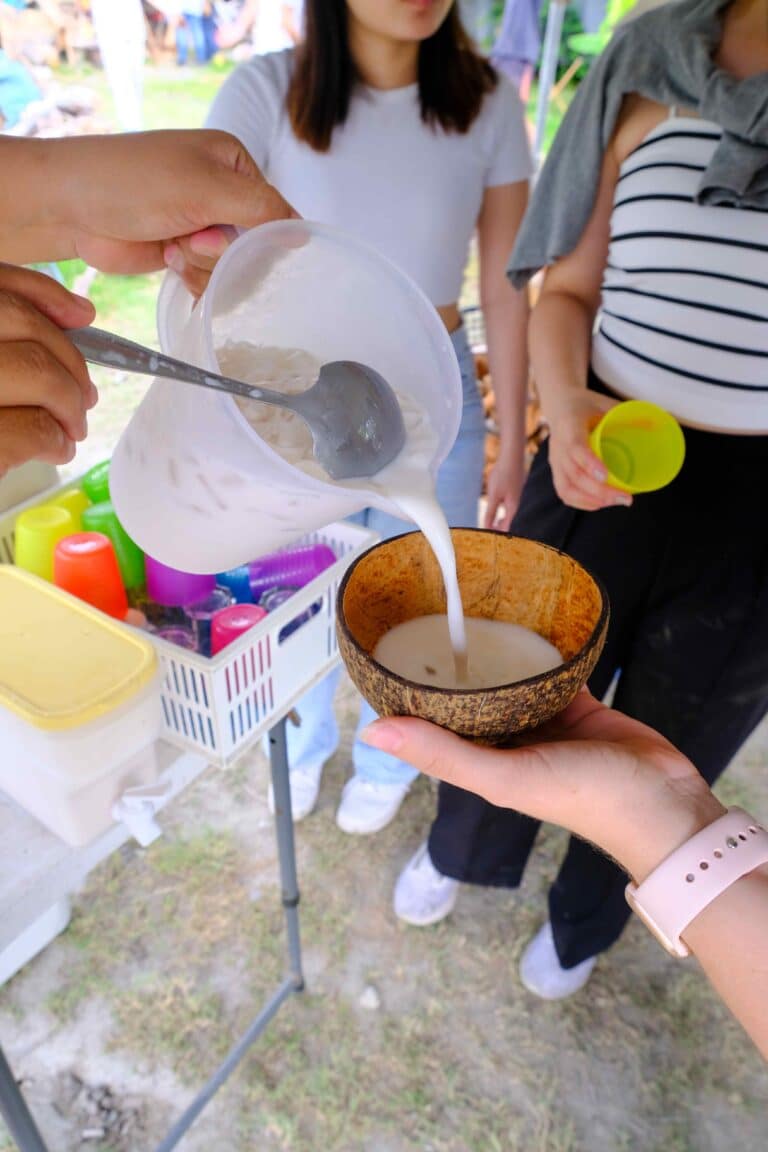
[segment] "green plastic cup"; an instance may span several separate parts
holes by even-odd
[[[96,504],[110,500],[109,475],[111,461],[108,459],[91,468],[81,479],[81,486],[92,503]]]
[[[124,529],[118,518],[111,501],[103,501],[92,505],[82,511],[82,523],[84,531],[102,533],[111,541],[117,560],[124,585],[127,590],[133,592],[142,587],[145,582],[145,569],[144,554]]]
[[[590,447],[606,466],[608,473],[606,482],[612,486],[632,494],[650,492],[664,487],[676,477],[682,466],[685,455],[685,441],[682,429],[676,419],[662,408],[649,402],[632,400],[618,404],[607,412],[590,434]]]

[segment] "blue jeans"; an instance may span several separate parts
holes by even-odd
[[[485,426],[483,409],[477,385],[474,361],[463,326],[453,333],[451,337],[460,367],[463,392],[462,418],[456,442],[439,471],[437,481],[437,497],[451,527],[476,527],[483,475]],[[302,698],[297,707],[302,722],[300,727],[287,726],[288,758],[292,768],[311,768],[319,765],[332,756],[338,746],[339,734],[333,710],[333,700],[342,672],[341,667],[332,672]],[[376,712],[363,700],[353,751],[354,774],[373,783],[393,784],[409,784],[419,773],[409,764],[369,746],[359,739],[359,731],[376,718]],[[349,518],[377,532],[383,540],[414,530],[414,525],[373,508],[369,508]]]
[[[210,60],[216,52],[215,31],[215,21],[213,16],[196,15],[188,13],[183,13],[183,22],[178,25],[176,32],[176,44],[177,62],[178,66],[184,66],[187,61],[189,47],[191,42],[197,62],[203,64]]]

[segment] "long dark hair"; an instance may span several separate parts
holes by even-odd
[[[295,65],[287,100],[292,129],[296,136],[321,152],[329,150],[334,129],[346,120],[353,88],[358,79],[348,44],[346,0],[305,0],[305,38],[297,49]],[[461,21],[455,2],[439,29],[419,45],[418,76],[421,117],[424,122],[447,131],[466,132],[480,111],[484,96],[496,87],[497,76],[490,63],[477,53]]]

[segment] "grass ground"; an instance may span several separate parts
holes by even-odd
[[[707,987],[695,965],[671,962],[636,922],[598,967],[587,991],[565,1004],[542,1004],[524,993],[515,974],[520,951],[544,914],[546,893],[565,839],[554,829],[544,832],[520,893],[464,889],[451,920],[426,930],[406,929],[391,912],[391,888],[398,871],[424,835],[435,806],[431,787],[419,780],[394,826],[367,840],[344,837],[332,819],[347,767],[356,714],[355,694],[347,684],[338,703],[343,745],[325,773],[319,809],[297,832],[307,991],[283,1008],[246,1061],[182,1144],[183,1152],[688,1152],[754,1152],[765,1145],[768,1078],[754,1051]],[[128,847],[95,872],[76,902],[68,931],[0,991],[0,1034],[54,1152],[145,1152],[152,1148],[282,973],[283,948],[273,833],[265,802],[267,768],[261,753],[255,750],[225,774],[212,770],[164,816],[165,836],[148,850]],[[221,75],[209,71],[147,73],[147,126],[198,125]],[[102,325],[151,342],[157,278],[98,278],[91,287]],[[93,415],[88,460],[106,454],[144,389],[131,380],[102,374],[102,403]],[[760,732],[721,786],[725,800],[768,812],[768,731]],[[100,72],[85,79],[105,93]],[[0,1150],[12,1147],[0,1126]]]
[[[463,889],[452,918],[428,930],[408,929],[391,913],[391,884],[431,820],[435,798],[427,781],[418,781],[395,824],[374,838],[346,838],[332,818],[345,776],[356,716],[356,695],[345,685],[337,708],[343,734],[341,750],[326,769],[319,808],[297,831],[307,991],[282,1009],[242,1066],[181,1146],[184,1152],[588,1152],[752,1152],[764,1145],[768,1074],[751,1046],[710,991],[695,964],[670,961],[637,922],[598,967],[587,991],[562,1004],[544,1004],[524,993],[515,974],[519,953],[544,914],[546,890],[565,842],[560,831],[544,831],[521,892]],[[265,801],[267,768],[259,750],[225,773],[212,770],[164,817],[165,836],[146,851],[131,845],[98,870],[76,902],[71,927],[0,993],[0,1032],[55,1152],[146,1152],[156,1142],[282,975],[283,946],[273,836]],[[768,810],[768,731],[761,732],[721,787],[725,800]],[[109,1090],[104,1140],[82,1138],[94,1126],[92,1101]],[[122,1136],[118,1124],[127,1115],[134,1121]]]

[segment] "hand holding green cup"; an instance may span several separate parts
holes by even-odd
[[[685,442],[682,430],[676,419],[657,405],[644,401],[630,400],[616,405],[608,411],[590,433],[590,447],[602,461],[608,470],[606,483],[623,491],[634,494],[655,491],[670,483],[680,471],[685,457]]]

